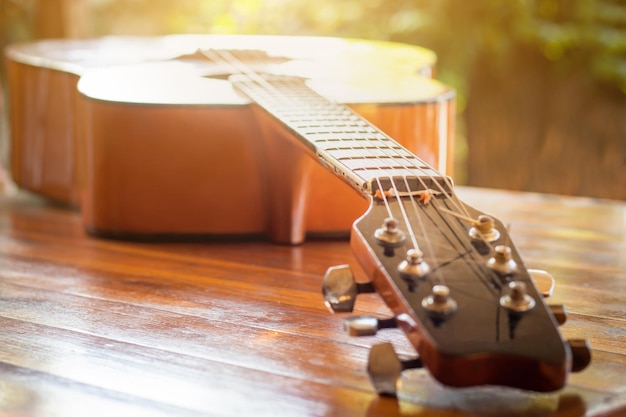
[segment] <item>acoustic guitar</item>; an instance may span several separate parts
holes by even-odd
[[[451,173],[454,120],[454,91],[432,79],[436,55],[424,48],[396,43],[316,37],[173,35],[150,38],[111,37],[79,41],[50,40],[14,45],[7,50],[11,108],[11,169],[14,180],[24,189],[80,208],[86,229],[94,235],[135,239],[171,239],[234,236],[269,236],[274,242],[301,243],[307,235],[348,235],[352,222],[366,209],[366,203],[332,175],[288,145],[276,145],[271,129],[253,117],[249,99],[235,93],[226,79],[229,69],[195,51],[217,49],[237,51],[240,59],[257,70],[277,74],[288,74],[307,78],[321,92],[350,107],[440,170]],[[76,88],[79,78],[102,68],[99,76],[83,77],[81,95]]]
[[[377,291],[395,315],[390,319],[356,317],[348,320],[348,328],[356,335],[371,334],[382,328],[396,326],[405,331],[419,357],[410,361],[399,360],[388,343],[372,348],[368,367],[374,385],[382,394],[395,394],[401,372],[411,367],[425,367],[440,383],[455,387],[496,385],[543,392],[559,390],[566,384],[568,374],[585,368],[591,360],[589,347],[583,340],[563,341],[557,326],[565,320],[563,309],[547,307],[532,278],[544,274],[527,270],[501,222],[465,204],[456,197],[451,179],[417,156],[344,104],[333,98],[333,91],[296,74],[267,70],[268,55],[233,49],[205,49],[176,62],[119,68],[85,74],[77,86],[89,102],[87,113],[92,122],[91,140],[95,151],[112,150],[110,132],[105,142],[98,133],[110,129],[120,136],[116,156],[120,156],[136,133],[120,112],[110,107],[124,101],[129,108],[155,100],[163,103],[164,91],[169,91],[167,80],[175,77],[178,87],[165,101],[178,104],[181,89],[199,93],[199,100],[205,100],[206,92],[224,88],[222,95],[252,103],[251,114],[269,138],[255,152],[265,152],[273,178],[283,178],[266,198],[277,200],[282,193],[293,193],[309,160],[316,161],[347,184],[369,204],[368,210],[352,227],[351,242],[355,255],[372,282],[358,284],[347,266],[330,267],[324,279],[323,290],[325,302],[334,312],[351,311],[357,293]],[[224,76],[210,78],[206,76],[206,61],[223,69]],[[230,199],[231,193],[223,191],[214,194],[214,199]],[[235,188],[227,175],[219,178]],[[150,143],[152,137],[142,137],[141,142]],[[226,78],[228,83],[217,82],[214,78]],[[151,82],[139,83],[154,76]]]

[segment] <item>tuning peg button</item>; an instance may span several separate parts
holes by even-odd
[[[424,261],[422,252],[418,249],[408,249],[406,259],[399,264],[398,271],[403,278],[412,280],[424,278],[429,274],[431,270],[429,265]]]
[[[493,257],[488,260],[487,265],[490,268],[494,271],[499,275],[504,277],[509,276],[514,274],[519,270],[515,261],[512,257],[512,252],[510,247],[504,245],[500,245],[495,247],[495,253]]]
[[[419,358],[403,361],[399,359],[392,344],[387,342],[375,345],[371,348],[369,355],[367,370],[371,381],[377,392],[382,395],[396,396],[399,383],[400,383],[402,371],[409,369],[423,368],[423,363]]]
[[[520,281],[513,281],[508,284],[509,290],[509,294],[502,296],[500,300],[501,306],[514,313],[523,313],[532,310],[537,302],[529,295],[527,293],[525,283]]]
[[[399,229],[397,221],[393,218],[386,218],[381,228],[377,229],[374,234],[375,239],[384,249],[386,256],[393,256],[395,247],[396,248],[403,245],[406,239],[405,233]]]
[[[339,265],[328,268],[323,279],[322,292],[324,297],[325,305],[333,312],[350,312],[353,310],[357,295],[363,293],[369,293],[376,292],[372,282],[358,283],[354,280],[354,275],[349,265]]]
[[[564,305],[560,304],[556,305],[549,305],[549,307],[558,324],[562,325],[566,322],[567,318],[567,313]]]
[[[373,346],[369,353],[367,370],[371,381],[374,387],[378,393],[384,395],[395,396],[397,392],[397,388],[401,377],[401,373],[403,369],[402,364],[395,351],[391,343],[381,343]]]
[[[475,223],[474,221],[474,226],[469,230],[469,234],[473,239],[480,240],[484,240],[488,242],[494,242],[500,238],[500,233],[494,226],[495,222],[490,216],[484,215],[480,215]]]
[[[345,320],[344,326],[350,336],[369,336],[376,335],[377,331],[381,329],[392,328],[396,328],[397,324],[394,318],[380,319],[370,316],[353,316]]]
[[[341,265],[328,268],[323,280],[322,291],[326,306],[333,312],[350,312],[353,310],[356,297],[358,293],[355,279],[351,268],[347,265]]]
[[[583,339],[572,339],[567,341],[568,344],[572,353],[572,359],[571,372],[579,372],[583,370],[590,364],[591,360],[591,349],[587,340]]]
[[[424,309],[428,311],[430,315],[439,318],[443,318],[454,313],[457,309],[457,304],[455,300],[450,297],[450,291],[448,287],[443,285],[434,285],[431,294],[423,299],[421,304]]]
[[[535,285],[544,298],[550,297],[553,293],[555,281],[552,275],[547,272],[542,270],[532,269],[528,269],[527,273],[528,272]]]

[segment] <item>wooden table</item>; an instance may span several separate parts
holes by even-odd
[[[376,416],[549,415],[570,416],[626,413],[626,203],[463,188],[458,190],[463,200],[511,224],[511,233],[528,266],[550,271],[558,279],[553,302],[567,304],[569,321],[560,329],[566,338],[588,338],[593,350],[593,363],[584,372],[572,375],[567,389],[555,394],[534,394],[492,387],[461,390],[445,389],[433,382],[424,370],[405,372],[399,400],[375,395],[365,370],[369,345],[391,340],[401,356],[410,356],[413,351],[399,330],[390,330],[368,338],[350,338],[343,330],[342,316],[331,315],[323,305],[320,289],[321,278],[328,266],[348,262],[357,269],[347,241],[312,241],[296,247],[278,246],[262,242],[164,243],[132,243],[92,239],[84,234],[79,214],[24,195],[0,198],[0,416],[170,415],[175,416],[217,415],[222,416]],[[387,314],[386,307],[375,294],[360,296],[356,313]]]

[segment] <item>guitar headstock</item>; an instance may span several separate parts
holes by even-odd
[[[564,342],[556,326],[562,322],[545,303],[509,236],[506,228],[500,221],[463,204],[450,189],[435,191],[427,189],[413,193],[394,191],[376,193],[369,210],[353,226],[351,242],[356,257],[376,290],[395,314],[395,322],[407,335],[419,355],[420,363],[442,384],[457,387],[484,385],[498,385],[543,392],[558,390],[563,387],[570,371],[583,369],[590,361],[589,349],[583,341]],[[346,286],[345,270],[340,279],[334,271],[325,277],[325,297],[329,307],[341,292],[339,280]],[[379,387],[387,393],[391,383],[386,379]],[[376,371],[370,371],[374,383],[378,384]],[[381,354],[373,351],[373,357]]]

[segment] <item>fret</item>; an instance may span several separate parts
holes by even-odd
[[[380,132],[370,129],[366,126],[352,122],[348,122],[342,119],[336,118],[318,122],[314,121],[306,121],[299,120],[295,121],[291,121],[287,118],[281,120],[293,128],[309,135],[314,135],[318,133],[335,134],[359,134],[362,136],[368,135],[374,138],[382,138],[386,136]]]
[[[335,134],[331,138],[323,137],[319,140],[319,136],[313,135],[307,135],[310,141],[321,149],[329,150],[334,149],[387,149],[394,150],[401,149],[401,146],[396,143],[385,138],[374,137],[365,135],[353,134],[347,134],[343,135]]]
[[[325,150],[335,158],[340,161],[347,159],[370,158],[382,158],[388,156],[390,151],[393,151],[395,157],[409,158],[413,156],[411,153],[401,148],[395,148],[383,149],[372,147],[364,148],[330,148]]]
[[[314,118],[300,118],[292,117],[294,118],[285,117],[283,120],[295,127],[304,129],[309,128],[313,128],[320,129],[324,128],[329,129],[335,129],[339,127],[355,130],[366,128],[368,126],[359,121],[354,121],[350,119],[341,117],[329,117],[319,116]]]
[[[388,168],[384,169],[376,169],[360,168],[353,171],[358,172],[361,177],[368,181],[370,181],[378,177],[384,178],[395,177],[401,178],[406,177],[415,176],[415,169],[411,169],[407,168],[403,169]],[[435,170],[426,168],[421,170],[419,176],[439,178],[442,178],[440,174]]]
[[[359,116],[346,106],[329,100],[310,89],[302,79],[293,77],[248,75],[239,74],[231,77],[231,84],[280,121],[294,133],[296,137],[316,153],[322,164],[362,193],[372,195],[377,191],[379,182],[389,187],[393,186],[399,189],[405,188],[407,181],[414,191],[432,187],[436,190],[450,192],[450,183],[438,172],[377,128]]]
[[[326,147],[341,142],[350,143],[349,147],[361,147],[365,146],[376,147],[386,147],[395,148],[400,147],[392,141],[381,134],[375,134],[364,132],[351,131],[339,132],[319,132],[300,129],[294,129],[302,134],[306,135],[308,139],[316,144]]]
[[[324,110],[319,108],[315,114],[311,114],[310,112],[297,109],[289,108],[285,109],[285,115],[286,119],[291,120],[295,122],[299,119],[303,120],[328,120],[338,118],[340,118],[354,122],[358,122],[359,120],[350,110],[346,109],[342,106],[325,106]]]
[[[277,105],[276,110],[281,110],[284,116],[285,120],[294,123],[311,121],[316,122],[323,122],[331,120],[342,120],[349,123],[355,123],[358,121],[351,119],[349,114],[340,114],[342,110],[334,107],[329,109],[328,107],[321,108],[313,106],[305,107],[309,110],[304,112],[300,109],[293,110],[287,106],[279,109]],[[309,112],[314,109],[315,113]]]
[[[447,178],[443,177],[434,169],[423,171],[421,175],[417,176],[414,170],[400,169],[402,170],[385,170],[381,172],[378,170],[362,170],[358,172],[359,177],[364,178],[366,182],[366,187],[373,194],[380,188],[387,190],[393,187],[401,192],[410,191],[416,191],[426,189],[430,189],[452,195],[451,184]]]
[[[380,171],[398,169],[413,169],[418,168],[423,169],[428,167],[417,167],[418,159],[405,158],[398,156],[383,156],[381,157],[356,157],[341,159],[336,159],[342,164],[349,169],[355,172],[364,169],[375,169]]]

